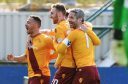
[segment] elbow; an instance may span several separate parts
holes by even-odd
[[[101,44],[101,40],[97,40],[99,41],[93,42],[93,45],[97,46]]]

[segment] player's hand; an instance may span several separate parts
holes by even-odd
[[[9,61],[14,61],[14,55],[10,54],[9,55],[8,53],[7,58]]]
[[[58,69],[60,66],[55,63],[54,66],[54,68]]]
[[[89,29],[87,25],[83,24],[82,24],[79,29],[85,32]]]

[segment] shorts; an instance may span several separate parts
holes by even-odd
[[[53,79],[51,84],[72,84],[72,81],[74,77],[76,72],[76,68],[60,67],[55,74],[54,79]]]
[[[29,78],[28,83],[29,84],[50,84],[50,76],[44,76],[38,77],[40,76],[34,76],[36,77]]]
[[[77,70],[73,81],[72,84],[100,84],[100,79],[98,71],[96,67],[94,66],[85,66],[87,67],[78,68]]]

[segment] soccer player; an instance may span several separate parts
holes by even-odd
[[[100,80],[97,68],[96,67],[94,55],[94,45],[93,41],[95,40],[97,45],[100,44],[100,40],[96,36],[93,31],[84,24],[83,25],[84,17],[84,12],[80,9],[73,9],[71,10],[70,10],[68,18],[71,28],[74,28],[74,30],[70,32],[70,34],[64,39],[62,43],[58,45],[57,49],[58,53],[63,53],[67,51],[65,50],[69,47],[72,47],[73,56],[77,69],[76,73],[73,80],[72,84],[100,84]],[[87,33],[91,39],[88,39],[86,35]],[[86,31],[86,34],[85,33]]]
[[[69,47],[68,49],[67,47],[67,52],[65,53],[58,53],[58,56],[56,60],[58,61],[55,62],[58,64],[60,64],[58,69],[56,73],[55,74],[54,78],[52,82],[52,84],[71,84],[76,70],[76,67],[74,62],[72,58],[72,56],[71,47]],[[59,3],[55,4],[54,4],[51,9],[51,16],[50,14],[52,21],[53,19],[53,23],[56,24],[55,31],[55,37],[54,46],[56,50],[56,45],[61,43],[63,40],[67,35],[68,30],[70,30],[69,22],[65,19],[66,10],[64,5]],[[59,58],[60,58],[63,57],[65,58],[62,60],[58,60]]]
[[[87,39],[89,35],[90,38],[88,39],[91,39],[93,43],[93,45],[97,46],[97,44],[98,46],[101,42],[98,36],[92,31],[90,35],[90,32],[87,37]],[[82,22],[83,26],[82,28],[82,25],[80,29],[84,31],[86,30],[86,28],[84,29],[83,30],[84,26],[88,28],[90,30],[92,30],[93,26],[90,22],[84,21],[84,18]],[[71,9],[68,9],[66,12],[66,17],[68,20],[68,16]],[[70,31],[74,30],[74,28],[70,28]],[[70,33],[69,31],[68,34]],[[72,27],[72,26],[71,25],[71,27]],[[86,34],[86,33],[85,32],[85,34]],[[95,37],[95,38],[94,39],[94,37]]]
[[[26,49],[26,53],[23,55],[18,56],[18,57],[11,54],[10,54],[7,56],[8,60],[13,61],[22,62],[26,60],[27,60],[28,66],[28,78],[29,76],[28,84],[49,84],[50,82],[50,74],[49,63],[51,59],[55,58],[54,56],[53,58],[50,52],[50,49],[54,50],[53,43],[53,42],[51,38],[44,34],[40,33],[40,31],[41,21],[39,17],[35,16],[30,16],[27,20],[25,27],[26,26],[27,33],[28,35]]]

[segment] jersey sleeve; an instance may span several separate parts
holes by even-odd
[[[97,35],[91,30],[89,30],[86,32],[92,41],[93,43],[93,45],[98,45],[102,42],[101,41]]]
[[[58,54],[57,58],[55,62],[56,67],[57,66],[61,66],[60,65],[64,57],[64,55],[62,54]]]
[[[71,44],[74,40],[75,39],[74,36],[74,32],[72,32],[61,42],[63,43],[58,44],[57,49],[58,54],[59,53],[55,63],[55,65],[58,65],[58,67],[61,63],[64,57],[64,55],[67,49]]]
[[[71,44],[75,39],[75,32],[72,31],[62,42],[62,43],[58,45],[57,49],[58,53],[62,53],[62,54],[66,52],[66,50]]]
[[[94,33],[92,29],[93,25],[89,22],[85,22],[84,24],[88,27],[88,30],[86,32],[92,41],[93,42],[93,46],[94,44],[95,46],[100,44],[101,42],[98,36]]]

